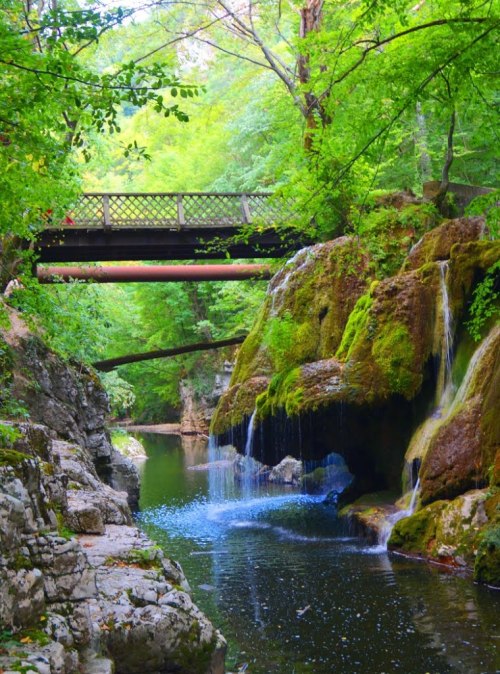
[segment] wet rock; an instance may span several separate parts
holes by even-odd
[[[492,495],[487,489],[469,491],[450,501],[442,500],[434,502],[424,507],[411,516],[396,523],[389,540],[390,549],[424,557],[455,567],[459,567],[473,571],[476,580],[500,587],[500,541],[498,535],[500,528],[500,512],[498,508],[499,497],[498,492]]]
[[[303,471],[302,462],[290,456],[287,456],[277,465],[272,468],[268,480],[273,483],[282,484],[299,485],[301,480]]]
[[[243,481],[246,479],[250,479],[251,481],[262,482],[266,481],[270,475],[270,467],[251,457],[242,455],[237,453],[232,461],[232,463],[234,474],[236,480]]]
[[[421,500],[424,505],[443,498],[449,499],[475,487],[487,485],[490,467],[495,462],[500,446],[500,426],[497,419],[498,410],[500,406],[500,326],[495,326],[476,353],[470,365],[470,372],[466,374],[451,409],[430,439],[420,472],[421,480]]]
[[[415,270],[427,263],[450,259],[452,247],[458,243],[466,243],[480,239],[485,230],[485,221],[483,217],[465,217],[446,221],[439,226],[426,233],[411,250],[404,265],[404,271]]]
[[[353,476],[350,472],[344,458],[338,454],[332,453],[322,461],[303,476],[301,481],[303,489],[308,493],[319,494],[331,494],[331,498],[337,502],[340,495],[346,489],[347,489],[353,480]],[[335,492],[336,497],[332,496]]]

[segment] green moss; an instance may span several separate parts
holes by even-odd
[[[235,368],[231,377],[230,386],[243,382],[258,373],[258,367],[266,364],[266,359],[264,353],[260,364],[257,356],[262,347],[264,334],[265,320],[268,314],[268,307],[269,301],[267,300],[264,304],[249,334],[240,348]]]
[[[276,413],[277,409],[285,409],[287,415],[292,416],[300,413],[304,399],[304,392],[302,387],[298,385],[300,381],[300,368],[296,368],[290,371],[277,373],[272,379],[266,391],[256,397],[256,403],[258,418],[263,419]]]
[[[205,674],[209,669],[212,657],[216,644],[216,635],[209,642],[200,642],[201,630],[198,620],[194,620],[188,632],[181,635],[175,659],[181,667],[181,671],[187,674]]]
[[[343,334],[341,343],[335,356],[341,360],[348,360],[354,344],[356,340],[364,329],[368,320],[370,309],[373,303],[373,299],[370,292],[368,292],[360,297],[350,315]]]
[[[387,380],[391,392],[402,394],[409,398],[413,392],[414,374],[412,369],[414,354],[414,349],[410,333],[404,324],[396,321],[387,322],[377,333],[372,348],[372,354],[375,362]]]
[[[393,275],[400,269],[405,257],[413,244],[427,231],[437,224],[439,216],[432,204],[409,204],[400,210],[393,207],[380,208],[363,214],[357,226],[357,231],[365,243],[374,267],[374,271],[379,279]]]
[[[25,570],[29,570],[33,569],[33,565],[32,560],[19,552],[15,554],[14,558],[10,564],[10,568],[14,569],[16,571]]]
[[[310,493],[320,491],[327,477],[327,472],[326,468],[322,467],[318,467],[310,473],[303,475],[301,482],[302,486],[306,492]]]
[[[500,524],[498,523],[484,530],[480,535],[478,548],[474,566],[474,580],[494,586],[500,587]]]
[[[436,537],[437,522],[442,511],[447,505],[447,501],[437,501],[409,517],[403,519],[396,523],[392,531],[388,544],[391,549],[399,549],[406,552],[425,554],[432,554]]]
[[[34,458],[27,454],[11,449],[0,448],[0,467],[7,466],[17,467],[25,461]]]

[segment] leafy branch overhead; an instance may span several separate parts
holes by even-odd
[[[101,13],[89,10],[66,11],[58,8],[39,15],[27,10],[21,2],[13,2],[10,8],[0,13],[0,60],[6,82],[13,87],[29,90],[32,101],[45,105],[50,101],[52,109],[59,108],[59,115],[51,126],[66,132],[65,140],[79,147],[86,146],[85,135],[89,130],[114,133],[120,130],[117,118],[122,105],[126,103],[139,108],[148,104],[165,117],[172,116],[182,122],[188,121],[188,116],[173,99],[179,95],[184,99],[199,95],[200,87],[183,84],[167,65],[159,63],[140,65],[132,61],[116,65],[108,72],[98,72],[87,66],[79,56],[83,50],[96,44],[104,33],[120,24],[131,13],[121,9]],[[20,107],[11,109],[11,115],[2,119],[7,134],[23,126],[24,109]],[[14,7],[24,19],[14,18]]]

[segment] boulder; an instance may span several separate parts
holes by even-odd
[[[290,456],[286,456],[279,464],[273,467],[269,475],[268,481],[279,484],[299,485],[302,477],[303,469],[302,462]]]
[[[466,243],[479,240],[483,236],[485,229],[485,219],[481,217],[464,217],[446,221],[425,234],[410,251],[403,267],[405,271],[418,269],[427,263],[450,259],[451,249],[456,243]]]

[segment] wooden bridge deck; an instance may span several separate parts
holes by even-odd
[[[293,222],[293,209],[291,203],[267,193],[142,193],[88,193],[81,196],[74,209],[67,213],[61,222],[54,223],[48,216],[44,231],[40,234],[37,245],[41,262],[71,262],[88,261],[213,259],[223,257],[226,250],[233,258],[276,257],[310,243],[294,238],[284,241],[282,231],[278,234],[274,228],[284,229]],[[249,237],[237,237],[248,224],[258,225],[258,230]]]

